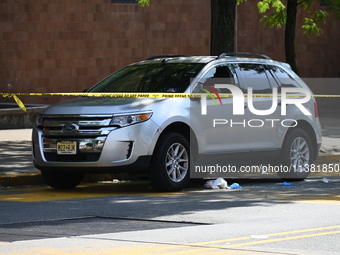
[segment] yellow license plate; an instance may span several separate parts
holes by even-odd
[[[61,142],[57,142],[57,154],[61,154],[74,155],[77,153],[77,142],[75,141],[65,141]]]

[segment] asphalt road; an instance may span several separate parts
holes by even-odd
[[[258,181],[247,180],[229,180],[229,184],[238,181],[243,188],[236,190],[207,190],[203,188],[204,181],[193,181],[188,189],[178,193],[158,193],[149,188],[147,182],[132,182],[85,184],[72,191],[58,191],[45,186],[35,186],[16,188],[0,188],[0,254],[202,254],[339,254],[340,248],[340,176],[332,175],[327,176],[328,184],[322,180],[324,176],[313,175],[304,182],[296,182],[285,188],[279,180]]]

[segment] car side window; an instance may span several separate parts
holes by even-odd
[[[213,67],[204,74],[200,79],[193,92],[196,93],[202,93],[202,89],[205,87],[209,90],[208,86],[214,87],[215,84],[228,84],[237,85],[237,81],[235,73],[233,66],[229,64],[224,64],[226,65],[220,65]],[[219,92],[224,93],[230,93],[230,91],[226,89],[220,88],[222,89],[215,89]]]
[[[280,87],[300,87],[297,81],[289,75],[286,71],[281,68],[277,66],[268,65],[268,69],[271,71],[278,81]]]
[[[245,91],[250,87],[253,89],[253,93],[271,93],[272,91],[272,87],[268,78],[266,69],[263,65],[259,64],[253,64],[246,63],[242,64],[238,64],[238,70],[240,74],[240,77],[239,77],[241,84],[242,89]]]

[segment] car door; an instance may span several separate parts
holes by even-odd
[[[202,108],[202,101],[192,100],[191,106],[191,125],[195,131],[198,141],[199,153],[205,155],[237,153],[248,152],[248,135],[244,127],[245,125],[244,116],[237,115],[233,115],[233,106],[234,102],[232,97],[224,97],[223,94],[226,93],[230,94],[230,90],[223,88],[217,88],[217,84],[227,84],[232,85],[239,89],[238,80],[234,69],[233,64],[222,64],[213,66],[205,71],[196,83],[192,93],[201,93],[207,106]]]
[[[281,115],[280,96],[276,97],[273,88],[279,87],[276,81],[269,71],[266,65],[254,63],[239,63],[235,69],[238,75],[241,89],[248,95],[245,105],[244,117],[247,124],[244,130],[248,135],[248,148],[252,151],[274,151],[279,149],[281,139],[283,134],[282,129],[282,123],[283,119]],[[252,90],[253,97],[249,94]]]

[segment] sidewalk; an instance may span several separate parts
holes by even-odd
[[[31,129],[14,129],[10,130],[0,130],[0,186],[12,186],[21,185],[42,184],[44,183],[41,177],[39,170],[34,167],[31,156]],[[315,163],[323,163],[340,162],[340,112],[339,114],[325,115],[320,118],[322,128],[323,142],[318,159]],[[95,181],[99,175],[91,175],[88,179]],[[103,176],[99,177],[102,181]]]

